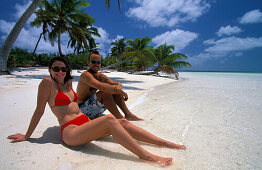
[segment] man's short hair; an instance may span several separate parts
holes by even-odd
[[[95,54],[100,55],[98,51],[96,50],[95,50],[91,52],[88,58],[88,62],[90,60],[90,56],[93,54]]]

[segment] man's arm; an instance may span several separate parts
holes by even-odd
[[[120,94],[125,93],[122,90],[122,88],[119,88],[119,87],[116,82],[116,84],[111,84],[104,82],[98,81],[98,80],[94,78],[92,74],[86,71],[87,72],[82,73],[80,77],[80,80],[84,83],[91,87],[99,90],[106,93],[111,94]]]
[[[117,85],[119,89],[123,90],[122,89],[122,84],[120,82],[116,82],[112,80],[108,77],[105,75],[101,73],[100,72],[100,76],[102,80],[102,82],[107,83],[113,85]]]

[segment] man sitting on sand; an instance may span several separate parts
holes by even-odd
[[[128,95],[122,89],[122,85],[120,82],[116,82],[112,80],[102,73],[98,72],[101,67],[101,57],[97,51],[93,51],[90,55],[87,61],[88,67],[89,65],[89,69],[81,74],[77,87],[78,103],[81,111],[91,119],[91,120],[100,117],[104,115],[103,112],[107,109],[118,119],[123,118],[117,107],[118,105],[125,115],[125,119],[135,121],[142,120],[144,119],[139,118],[130,112],[125,103],[128,99]]]

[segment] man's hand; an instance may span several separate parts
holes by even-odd
[[[11,135],[7,137],[7,139],[11,139],[11,143],[17,142],[26,141],[25,135],[19,133],[17,134]]]
[[[122,90],[122,84],[119,82],[118,81],[117,88],[118,89]]]
[[[128,99],[128,97],[127,92],[126,94],[123,90],[122,92],[122,96],[124,101],[127,101]]]

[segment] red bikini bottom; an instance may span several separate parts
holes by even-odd
[[[90,120],[87,116],[83,114],[84,115],[79,116],[72,120],[68,122],[61,126],[61,139],[63,135],[63,132],[64,128],[68,126],[69,125],[73,124],[79,126],[89,121]]]

